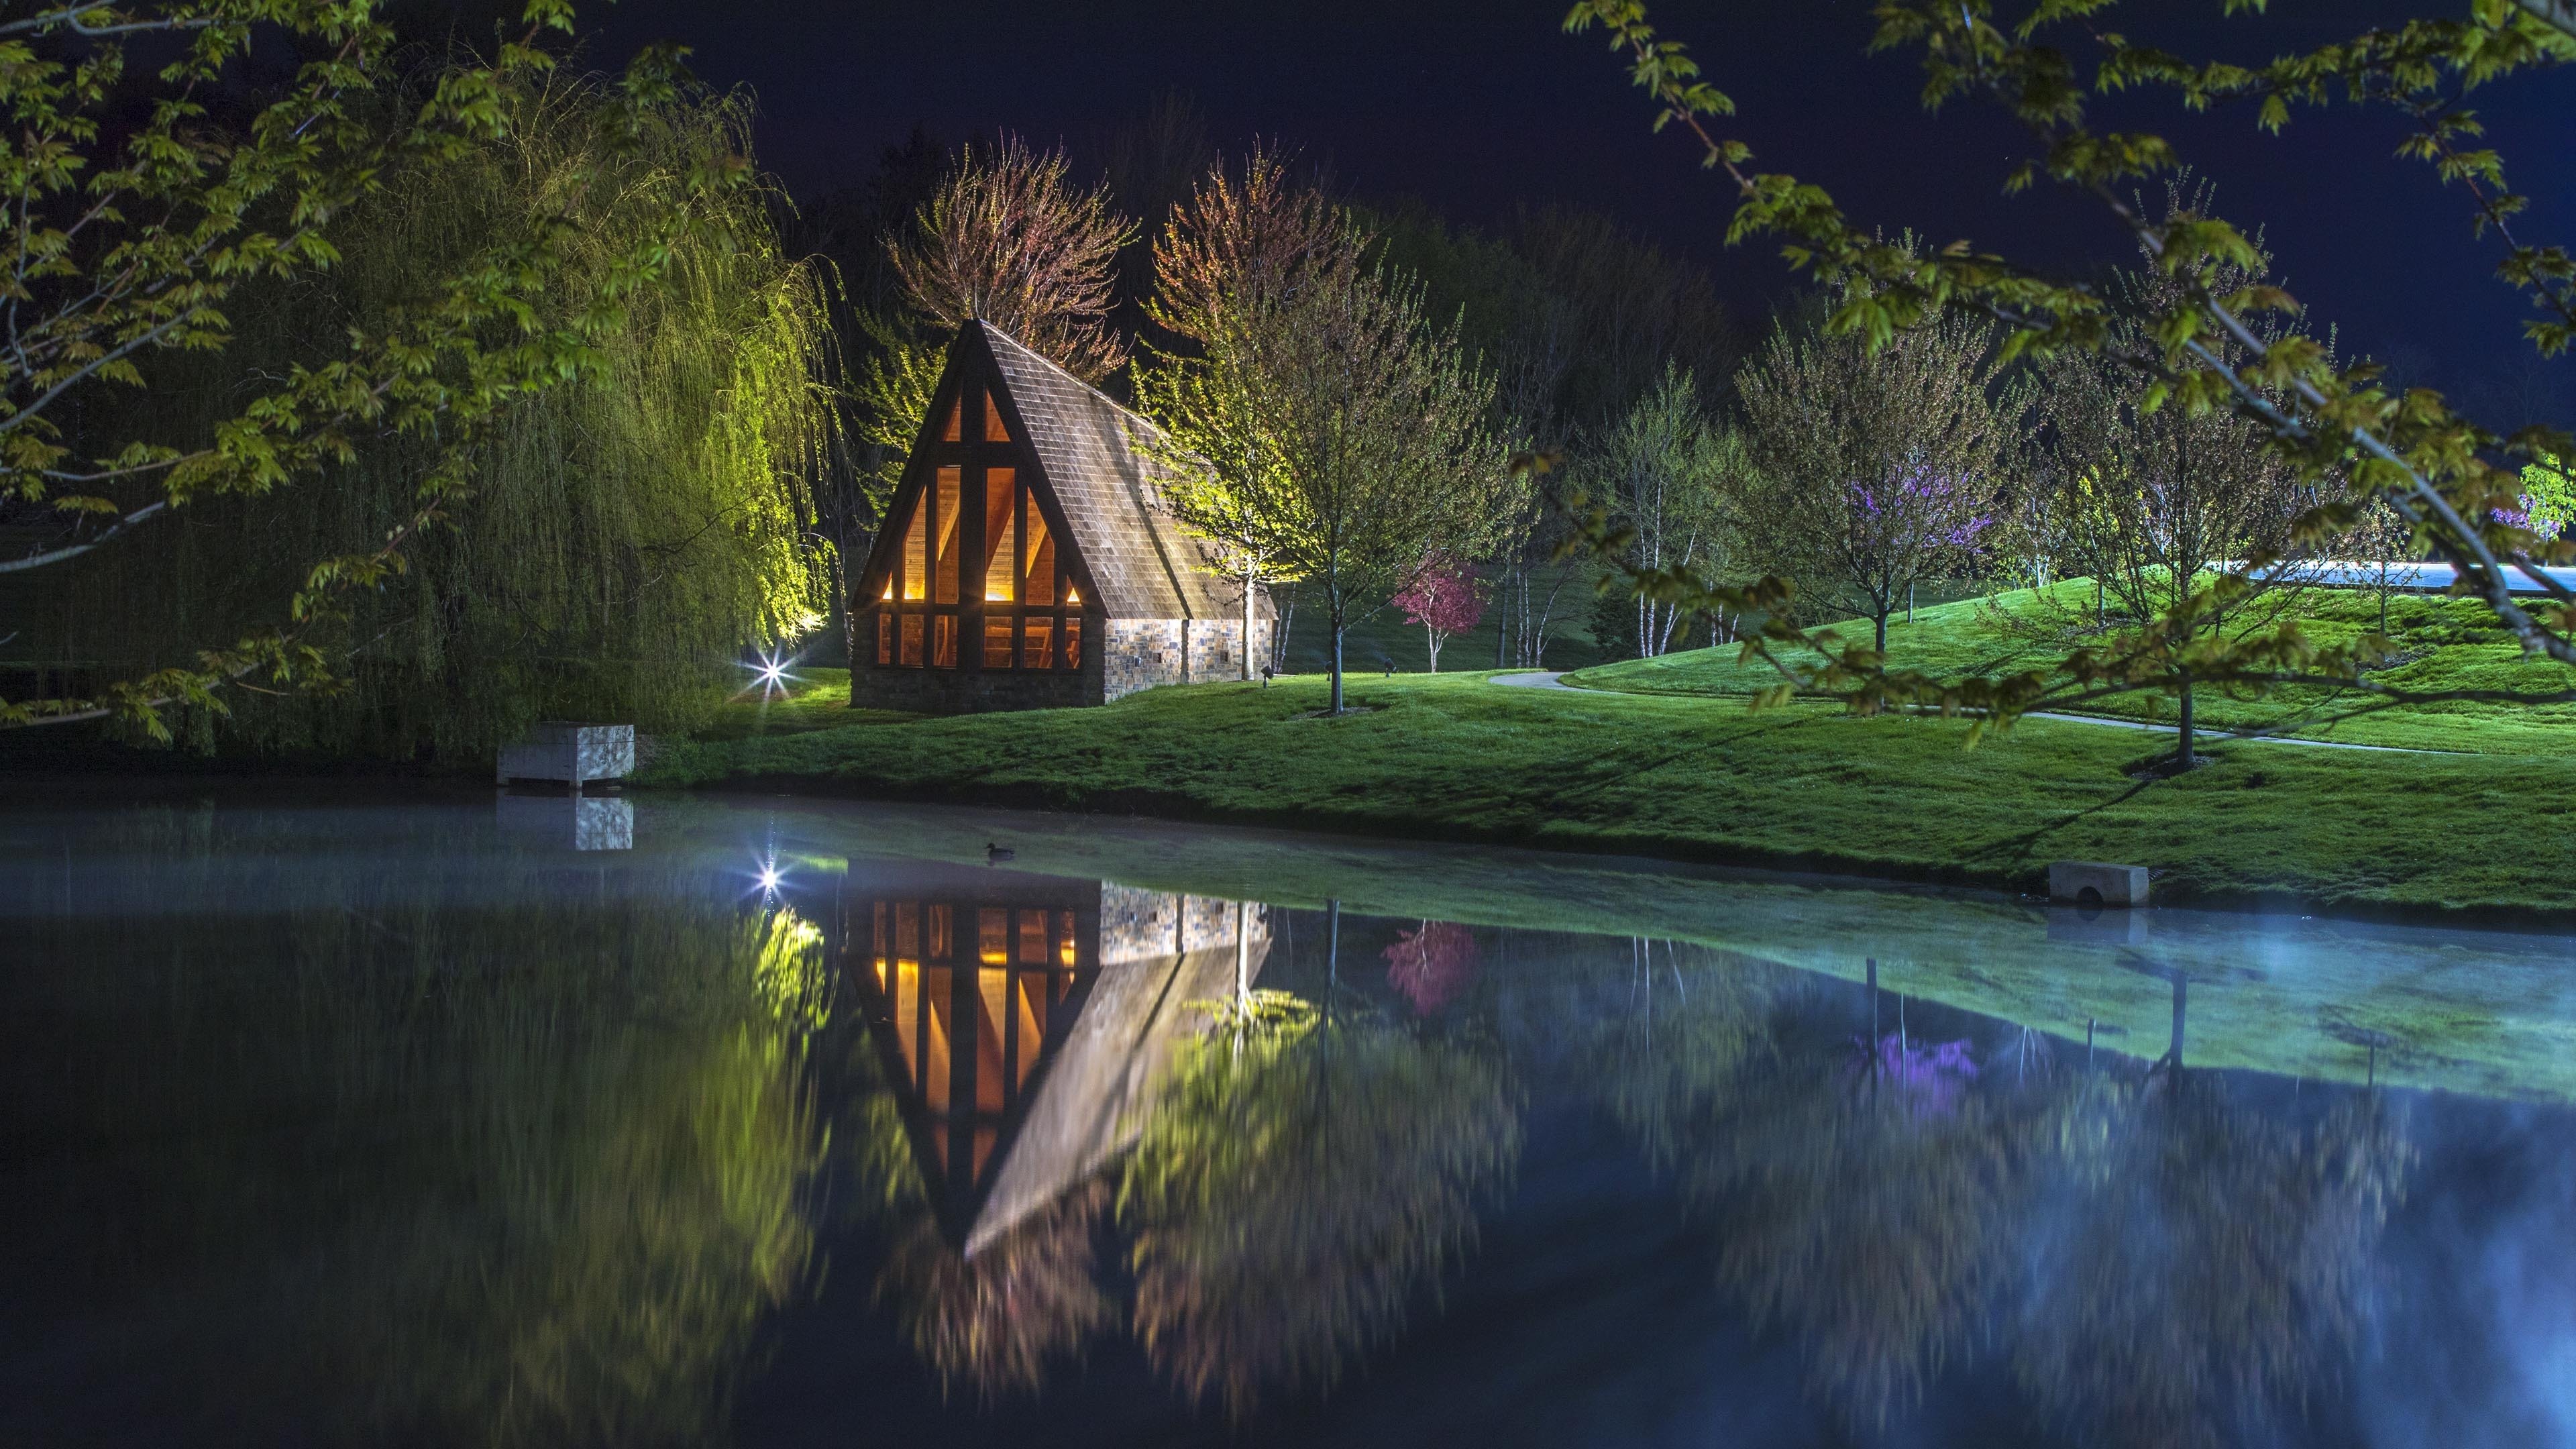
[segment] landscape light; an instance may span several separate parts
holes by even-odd
[[[794,656],[764,651],[758,655],[757,663],[746,663],[745,667],[753,672],[754,677],[749,688],[759,688],[764,699],[786,693],[786,685],[796,680],[789,671],[796,661]]]

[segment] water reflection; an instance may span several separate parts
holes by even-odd
[[[2102,1049],[1894,991],[1868,955],[1841,974],[1674,939],[1500,929],[1410,913],[1396,919],[886,853],[885,837],[792,837],[759,811],[638,813],[629,850],[577,854],[477,803],[447,811],[130,810],[0,829],[0,917],[25,954],[0,1016],[11,1183],[0,1218],[23,1247],[0,1302],[43,1343],[0,1338],[0,1385],[33,1442],[717,1443],[777,1393],[771,1360],[821,1355],[824,1392],[771,1415],[840,1434],[858,1404],[928,1441],[1099,1436],[1217,1440],[1286,1423],[1327,1438],[1399,1398],[1508,1442],[1552,1437],[1493,1408],[1515,1383],[1578,1404],[1604,1358],[1725,1399],[1748,1441],[1998,1443],[2169,1445],[2342,1442],[2357,1404],[2415,1392],[2388,1345],[2424,1336],[2433,1298],[2492,1335],[2488,1307],[2390,1234],[2427,1192],[2480,1232],[2506,1232],[2427,1161],[2426,1097],[2204,1068],[2201,1020],[2236,987],[2225,961],[2147,939],[2092,942],[2155,1007]],[[1658,1314],[1582,1319],[1602,1237],[1626,1234]],[[2456,1099],[2440,1109],[2516,1146],[2551,1183],[2576,1162],[2566,1131]],[[2571,1211],[2544,1194],[2507,1223],[2530,1261],[2551,1264]],[[1492,1286],[1538,1264],[1577,1286],[1517,1298]],[[898,1362],[833,1357],[874,1334]],[[1443,1382],[1440,1352],[1475,1361]]]
[[[1397,1327],[1407,1306],[1474,1235],[1476,1204],[1503,1183],[1518,1139],[1515,1105],[1495,1055],[1424,1036],[1370,1006],[1330,1013],[1291,993],[1256,989],[1273,947],[1269,910],[1253,904],[982,870],[871,863],[845,902],[845,949],[870,1008],[874,1064],[887,1096],[865,1110],[865,1172],[891,1225],[892,1246],[876,1287],[939,1379],[985,1399],[1042,1386],[1050,1365],[1077,1359],[1093,1335],[1123,1330],[1183,1394],[1246,1415],[1266,1397],[1327,1386],[1351,1355]],[[1388,952],[1400,972],[1435,942],[1433,971],[1403,980],[1454,982],[1473,945],[1456,926],[1432,922]],[[1118,1257],[1097,1254],[1105,1233]]]
[[[341,869],[266,835],[268,823],[182,810],[126,817],[81,838],[83,848],[120,859],[155,911],[27,910],[33,879],[12,875],[9,1139],[22,1190],[2,1195],[19,1264],[8,1280],[12,1316],[49,1326],[42,1373],[11,1368],[11,1416],[30,1442],[202,1442],[205,1437],[486,1443],[699,1442],[721,1430],[740,1363],[765,1317],[805,1284],[815,1248],[811,1195],[826,1145],[805,1061],[826,1009],[821,932],[789,912],[746,913],[695,870],[656,869],[500,906],[481,900],[486,847],[470,820],[451,820],[400,875]],[[276,910],[239,886],[246,856],[280,875],[329,876],[332,907]]]

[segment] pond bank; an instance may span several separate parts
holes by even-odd
[[[2034,720],[1974,751],[1957,721],[1849,718],[1815,706],[1752,713],[1733,701],[1496,688],[1472,675],[1351,680],[1350,697],[1369,711],[1341,719],[1312,717],[1325,692],[1319,679],[1153,691],[1105,708],[863,724],[796,735],[674,744],[637,783],[644,785],[1006,805],[1314,829],[1388,837],[1571,849],[2023,891],[2038,888],[2051,859],[2104,859],[2150,865],[2161,902],[2560,925],[2576,918],[2576,761],[2212,745],[2218,763],[2175,780],[2140,782],[2127,769],[2157,748],[2126,731]]]

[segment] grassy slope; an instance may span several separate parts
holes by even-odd
[[[2158,884],[2167,899],[2242,900],[2269,895],[2340,908],[2482,908],[2576,912],[2576,760],[2374,754],[2257,743],[2219,744],[2219,764],[2174,781],[2139,784],[2123,768],[2157,747],[2134,733],[2071,723],[2027,722],[2003,743],[1965,751],[1962,725],[1934,720],[1854,719],[1809,706],[1752,714],[1733,701],[1518,689],[1447,676],[1355,680],[1351,695],[1369,710],[1339,719],[1315,717],[1324,692],[1316,680],[1155,690],[1105,708],[867,724],[795,735],[673,745],[641,783],[714,784],[1116,810],[1377,833],[1790,865],[2028,889],[2055,858],[2139,861],[2169,872]]]
[[[2576,706],[2520,707],[2464,703],[2391,709],[2339,720],[2334,717],[2366,702],[2362,697],[2329,698],[2321,691],[2285,691],[2258,699],[2234,699],[2203,689],[2195,701],[2203,725],[2225,729],[2265,729],[2348,742],[2511,755],[2576,755]],[[2568,672],[2554,664],[2526,662],[2477,600],[2409,596],[2390,601],[2390,633],[2410,661],[2380,677],[2413,688],[2565,688]],[[1938,673],[2027,667],[2048,657],[2052,647],[2012,637],[1983,599],[1918,611],[1916,624],[1892,624],[1888,644],[1892,663]],[[1778,681],[1768,666],[1738,664],[1733,647],[1617,663],[1581,671],[1568,682],[1594,688],[1662,694],[1738,695],[1751,693]],[[2317,590],[2302,605],[2302,626],[2314,639],[2341,639],[2377,625],[2377,599],[2363,592]],[[2130,718],[2171,720],[2171,704],[2157,695],[2088,704],[2083,712]],[[2079,580],[2052,589],[2060,608],[2090,609],[2090,583]],[[2016,616],[2031,617],[2039,601],[2033,590],[1998,595],[1995,605]],[[1866,639],[1866,622],[1839,626]]]

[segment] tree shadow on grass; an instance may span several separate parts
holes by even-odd
[[[1614,771],[1609,777],[1591,781],[1577,781],[1532,798],[1531,804],[1549,809],[1594,801],[1616,786],[1629,786],[1649,776],[1755,736],[1817,724],[1815,719],[1791,719],[1774,722],[1757,722],[1720,736],[1700,739],[1659,759],[1633,764],[1604,760],[1598,762]]]
[[[2034,858],[2036,847],[2046,838],[2088,817],[2125,802],[2161,781],[2155,776],[2133,777],[2128,787],[2117,794],[2044,822],[2028,830],[1968,851],[1962,856],[1962,863],[1992,861],[2004,864],[2026,863]]]

